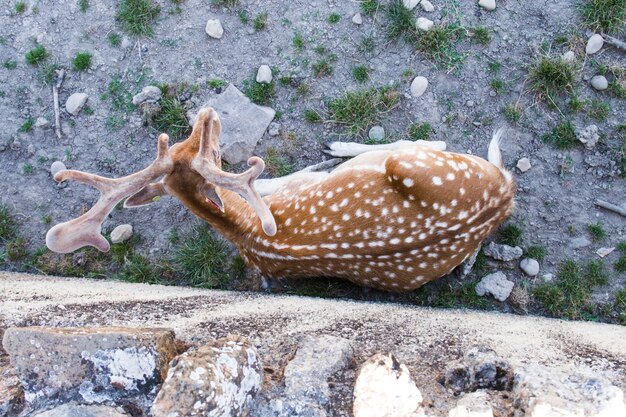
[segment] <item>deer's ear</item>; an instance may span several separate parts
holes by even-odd
[[[131,208],[138,207],[149,204],[158,200],[162,196],[168,194],[164,187],[162,182],[148,184],[148,185],[143,188],[135,194],[128,198],[124,203],[124,208]]]
[[[222,212],[224,212],[224,206],[222,201],[220,197],[217,193],[214,186],[209,184],[203,184],[200,188],[200,192],[202,196],[208,200],[217,208]]]

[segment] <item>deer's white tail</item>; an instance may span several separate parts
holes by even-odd
[[[505,169],[500,148],[500,143],[505,132],[505,128],[500,128],[495,132],[491,141],[488,148],[488,161],[498,167],[507,180],[507,181],[511,181],[512,177],[510,173]]]

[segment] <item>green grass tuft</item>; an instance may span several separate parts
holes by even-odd
[[[293,38],[292,42],[296,49],[301,50],[304,48],[305,44],[305,43],[304,39],[300,33],[296,33]]]
[[[505,85],[503,81],[497,78],[493,78],[490,83],[491,88],[495,91],[496,94],[501,95],[504,91],[504,89]]]
[[[587,229],[592,239],[593,240],[597,242],[605,239],[607,235],[602,224],[598,223],[592,223],[594,224],[589,224],[587,225]]]
[[[274,97],[275,95],[275,86],[274,81],[268,84],[263,83],[259,83],[254,80],[249,81],[245,80],[243,86],[243,91],[246,96],[253,102],[260,105],[269,105]]]
[[[276,177],[280,177],[288,175],[294,171],[294,167],[285,154],[277,149],[272,147],[268,147],[266,151],[266,155],[264,159],[265,160],[268,172],[269,172]]]
[[[387,28],[387,34],[389,38],[396,39],[403,37],[410,37],[415,34],[415,17],[412,11],[408,10],[404,5],[402,0],[391,0],[390,4],[386,7],[386,12],[388,23]]]
[[[25,56],[26,62],[31,65],[35,66],[41,64],[49,55],[44,46],[39,43],[35,48],[31,49]]]
[[[29,116],[26,120],[20,127],[17,132],[24,133],[32,132],[35,121],[34,118]]]
[[[626,21],[626,0],[584,0],[580,6],[580,12],[583,23],[586,27],[595,31],[610,33],[622,30]]]
[[[610,113],[611,108],[609,104],[598,100],[592,100],[589,105],[587,111],[587,115],[592,118],[601,121],[605,121]]]
[[[207,86],[212,89],[221,89],[227,86],[228,82],[224,80],[218,79],[211,79],[207,81]]]
[[[334,12],[330,14],[327,20],[328,20],[328,23],[333,24],[334,24],[338,23],[341,19],[341,15],[335,12]]]
[[[267,26],[268,20],[268,16],[267,12],[264,12],[259,14],[254,18],[253,25],[255,29],[255,30],[259,31],[265,29]]]
[[[321,116],[314,110],[310,109],[308,109],[304,111],[304,115],[305,121],[309,122],[310,123],[320,123],[322,120]]]
[[[3,65],[4,68],[10,70],[16,69],[17,67],[17,61],[13,60],[6,60]]]
[[[211,3],[217,6],[228,7],[233,7],[237,5],[239,1],[240,0],[211,0]]]
[[[73,69],[76,71],[84,71],[88,69],[91,65],[92,61],[92,54],[88,52],[79,52],[75,57],[72,62]]]
[[[352,73],[355,80],[360,83],[364,83],[369,80],[369,70],[366,66],[360,65],[353,68]]]
[[[174,268],[181,274],[184,281],[191,285],[206,288],[217,288],[223,286],[228,279],[227,270],[227,260],[226,247],[223,242],[215,238],[208,225],[203,224],[194,228],[190,235],[180,239],[181,245],[176,248],[172,261]]]
[[[471,30],[472,34],[472,40],[482,45],[486,45],[491,41],[491,37],[489,29],[485,27],[476,27]]]
[[[409,130],[408,135],[410,139],[415,141],[418,140],[428,140],[433,130],[431,125],[425,122],[423,123],[413,123],[409,126]]]
[[[520,120],[522,116],[522,109],[516,104],[510,103],[505,106],[503,111],[506,118],[510,123],[518,123]]]
[[[522,237],[523,233],[521,228],[514,224],[508,224],[500,229],[498,233],[498,242],[504,244],[511,246],[520,246],[522,242]]]
[[[80,11],[84,13],[88,10],[89,6],[89,0],[80,0],[78,1],[79,9],[82,10]]]
[[[334,73],[334,69],[329,59],[322,59],[312,65],[313,72],[316,77],[330,76]]]
[[[6,244],[5,243],[14,239],[17,238],[19,230],[18,224],[10,213],[7,207],[3,205],[0,205],[0,243]]]
[[[362,0],[360,6],[361,11],[364,15],[371,16],[375,14],[379,8],[380,6],[377,0]]]
[[[20,1],[15,4],[15,9],[16,13],[20,14],[25,12],[27,7],[26,3]]]
[[[542,285],[536,288],[533,293],[535,297],[547,312],[556,317],[563,317],[571,319],[576,319],[581,318],[581,316],[590,296],[591,285],[583,280],[580,267],[572,259],[567,259],[561,263],[557,274],[558,278],[555,282]]]
[[[114,47],[118,47],[121,43],[121,37],[118,33],[112,32],[107,36],[107,38],[110,45],[110,46]]]
[[[153,0],[121,0],[118,6],[116,18],[120,24],[121,28],[131,35],[140,37],[145,36],[150,37],[155,33],[152,25],[159,14],[161,9],[158,5],[154,4]]]
[[[464,63],[465,56],[457,51],[455,42],[459,41],[465,32],[465,29],[457,24],[445,24],[447,25],[437,26],[426,32],[421,32],[415,35],[412,41],[413,45],[427,57],[435,62],[438,66],[448,70],[457,69]]]
[[[574,66],[559,57],[559,58],[542,57],[530,67],[529,80],[530,89],[548,104],[549,107],[557,107],[556,102],[559,97],[564,94],[569,94],[573,92],[573,85],[576,78],[576,74]]]
[[[573,125],[570,121],[564,121],[558,125],[553,129],[551,133],[543,135],[542,138],[543,141],[552,145],[558,149],[567,150],[572,149],[578,142]]]
[[[165,132],[176,142],[191,132],[191,128],[186,115],[186,110],[180,100],[177,87],[171,88],[166,85],[161,86],[162,96],[160,102],[160,110],[155,114],[151,116],[151,124],[158,132]]]
[[[542,262],[545,258],[547,254],[547,251],[545,247],[540,245],[533,245],[528,247],[525,251],[524,256],[530,258],[537,260],[538,262]]]
[[[132,95],[129,90],[127,83],[122,79],[120,75],[115,75],[109,83],[108,88],[108,94],[105,94],[103,98],[110,98],[112,102],[114,108],[118,110],[131,111],[134,107],[132,103]]]

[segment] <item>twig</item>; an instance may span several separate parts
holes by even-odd
[[[52,86],[55,118],[55,131],[58,139],[62,138],[61,124],[60,119],[60,113],[59,102],[58,91],[61,87],[64,77],[64,69],[55,70],[55,78],[54,82]]]
[[[626,217],[626,209],[623,208],[608,202],[601,200],[597,199],[595,203],[596,205]]]
[[[615,47],[624,51],[626,51],[626,42],[624,42],[618,39],[608,35],[604,35],[604,38],[605,42]]]

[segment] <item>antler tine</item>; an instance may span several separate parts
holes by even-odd
[[[97,202],[88,212],[77,218],[57,225],[49,230],[46,236],[46,244],[50,250],[61,253],[68,253],[87,245],[93,246],[102,251],[108,251],[110,246],[108,242],[101,234],[101,225],[113,208],[123,199],[136,193],[153,180],[172,171],[173,163],[169,155],[168,146],[169,137],[165,134],[161,134],[158,139],[157,152],[157,158],[147,167],[142,170],[124,177],[113,179],[79,171],[69,170],[61,171],[55,175],[55,180],[59,181],[68,180],[75,180],[97,188],[100,192],[100,196]]]

